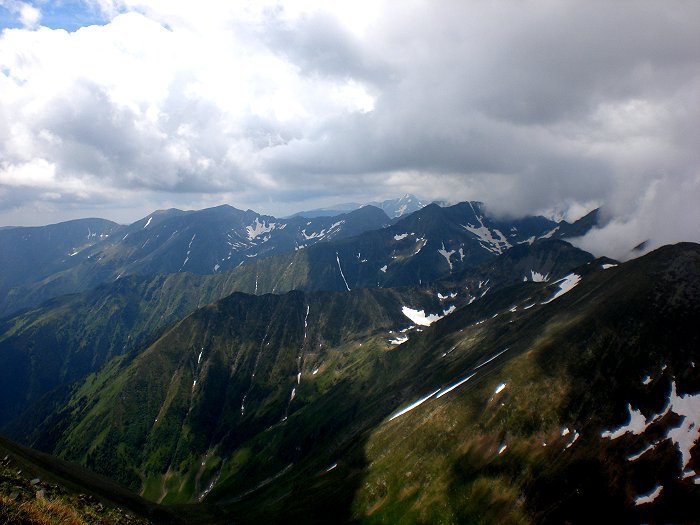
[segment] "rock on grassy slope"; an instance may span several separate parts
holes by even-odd
[[[172,512],[144,500],[111,482],[75,465],[61,461],[54,457],[31,450],[0,437],[0,523],[28,525],[140,525],[166,523],[180,523],[178,517]]]

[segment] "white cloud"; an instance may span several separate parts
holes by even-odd
[[[700,171],[695,176],[680,182],[665,178],[656,179],[646,189],[629,212],[614,217],[605,226],[593,230],[583,237],[572,241],[578,246],[597,255],[606,255],[620,260],[624,260],[644,254],[663,245],[685,241],[700,242],[700,206]],[[643,250],[632,250],[642,243],[646,243]]]
[[[148,212],[146,206],[197,206],[224,202],[276,213],[291,212],[308,202],[366,200],[411,192],[433,199],[480,199],[498,214],[517,214],[547,209],[578,215],[595,203],[605,205],[622,223],[665,239],[669,234],[633,217],[647,199],[682,221],[673,196],[683,186],[686,195],[694,195],[700,156],[695,141],[700,132],[700,32],[697,27],[700,5],[675,0],[668,4],[564,0],[560,2],[408,2],[399,9],[391,2],[264,1],[238,2],[167,0],[90,0],[109,22],[70,32],[38,26],[41,13],[25,15],[25,29],[5,29],[0,40],[0,222],[21,217],[21,210],[44,208],[63,215],[78,214],[90,201],[127,216],[126,196],[135,204],[134,219]],[[20,18],[23,2],[0,0]]]
[[[19,21],[25,29],[32,29],[37,27],[41,19],[41,10],[26,2],[15,0],[0,0],[0,7],[3,7],[17,16]]]

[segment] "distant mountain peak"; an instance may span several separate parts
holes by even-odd
[[[426,206],[426,202],[422,201],[414,195],[407,193],[398,198],[385,200],[381,202],[372,202],[371,204],[383,210],[391,218],[397,218],[414,212]]]

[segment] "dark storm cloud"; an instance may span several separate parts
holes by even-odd
[[[372,83],[379,83],[386,81],[391,71],[390,65],[383,62],[371,52],[370,42],[363,42],[346,30],[341,21],[328,13],[321,12],[305,16],[292,25],[277,18],[271,18],[259,35],[262,41],[276,52],[286,57],[301,68],[303,73],[309,75],[325,75],[349,78]]]
[[[688,137],[698,136],[698,107],[693,98],[699,79],[700,8],[689,3],[660,4],[650,2],[472,3],[441,3],[441,8],[422,12],[420,18],[408,16],[386,17],[381,34],[370,35],[377,47],[364,50],[377,56],[364,62],[393,64],[371,113],[333,118],[302,138],[265,153],[268,167],[276,174],[291,173],[300,180],[313,182],[323,175],[338,183],[351,183],[353,174],[407,171],[425,173],[426,188],[432,185],[431,174],[450,174],[468,186],[478,185],[497,212],[523,213],[569,201],[597,201],[628,212],[648,187],[663,172],[671,177],[687,177],[697,169],[697,154]],[[455,188],[442,188],[442,195],[449,195]]]

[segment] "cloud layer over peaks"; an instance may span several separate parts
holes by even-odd
[[[159,206],[198,207],[225,202],[280,214],[315,205],[351,200],[369,200],[411,192],[433,199],[480,199],[495,213],[515,215],[547,209],[576,209],[591,203],[604,205],[631,243],[651,238],[671,239],[662,223],[683,221],[700,197],[700,154],[693,138],[700,135],[700,4],[680,0],[662,3],[653,1],[411,2],[398,7],[393,2],[215,2],[95,0],[85,8],[105,23],[68,30],[41,26],[43,4],[2,0],[0,7],[19,21],[0,35],[0,219],[3,224],[93,214],[132,220]],[[692,226],[684,235],[700,241],[700,232]]]

